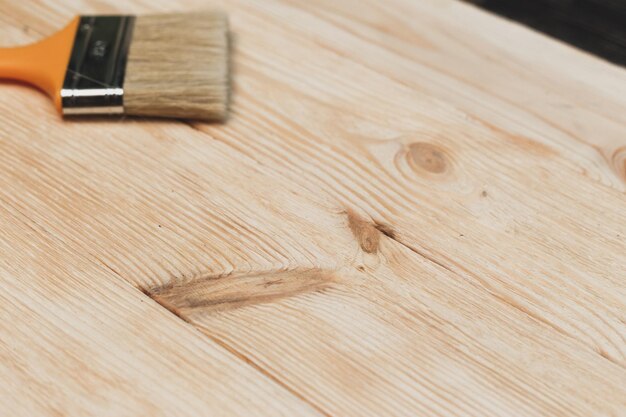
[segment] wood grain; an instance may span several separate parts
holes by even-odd
[[[0,87],[0,222],[2,228],[0,270],[3,300],[22,309],[3,311],[0,375],[5,379],[22,378],[21,392],[11,384],[1,392],[0,415],[108,414],[99,392],[130,415],[177,410],[180,415],[500,415],[623,415],[626,408],[626,204],[625,137],[626,75],[623,70],[457,1],[346,2],[283,0],[236,0],[213,3],[230,13],[235,42],[233,116],[226,125],[129,119],[117,123],[102,119],[62,122],[38,92],[19,85]],[[7,37],[29,41],[38,34],[18,31],[24,24],[47,34],[77,11],[121,12],[114,2],[67,2],[54,8],[34,0],[3,6]],[[129,1],[128,11],[139,13],[207,7],[204,1],[182,0],[170,3]],[[49,380],[56,381],[55,408],[26,408],[29,399],[47,398]],[[33,311],[32,328],[17,346],[6,343],[24,330],[21,311]],[[99,381],[79,377],[78,362],[96,368]],[[102,341],[108,334],[123,334],[120,346]],[[71,341],[62,337],[67,326],[73,330]],[[68,304],[45,295],[50,290]]]
[[[3,237],[0,241],[0,286],[0,380],[0,414],[15,416],[71,416],[98,415],[137,416],[205,415],[210,404],[213,415],[246,415],[252,408],[265,415],[320,415],[312,407],[234,357],[165,310],[102,265],[66,248],[65,242],[32,220],[11,202],[1,199],[0,224]],[[231,401],[236,394],[238,401]]]

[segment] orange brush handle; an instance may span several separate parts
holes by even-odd
[[[0,79],[9,79],[22,81],[38,87],[52,97],[57,108],[61,111],[61,92],[80,18],[76,17],[68,26],[50,37],[33,44],[20,47],[0,49]]]

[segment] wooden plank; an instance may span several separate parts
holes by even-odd
[[[512,307],[507,300],[493,296],[482,287],[416,254],[383,234],[373,254],[359,254],[362,264],[336,272],[314,271],[266,276],[264,281],[291,280],[311,274],[325,277],[326,285],[315,292],[242,307],[227,301],[238,299],[220,288],[224,279],[245,288],[244,278],[234,276],[207,281],[202,291],[193,286],[184,297],[183,288],[160,292],[160,302],[176,302],[180,313],[214,338],[245,356],[252,363],[298,390],[315,403],[328,415],[424,415],[437,416],[460,415],[500,416],[515,415],[539,416],[550,415],[578,416],[597,415],[621,415],[626,406],[626,375],[622,366],[606,360],[523,311]],[[205,304],[195,303],[202,296]]]
[[[170,311],[168,325],[149,327],[154,334],[171,333],[171,343],[200,343],[186,322],[201,328],[214,355],[229,355],[211,365],[200,353],[188,361],[194,373],[171,379],[189,390],[189,411],[222,410],[224,415],[249,415],[259,400],[268,413],[440,415],[619,415],[624,409],[626,378],[625,198],[620,156],[624,141],[624,71],[457,2],[395,0],[392,7],[373,2],[232,1],[221,4],[231,13],[236,41],[234,115],[227,125],[138,120],[115,123],[98,119],[69,123],[60,121],[39,94],[17,85],[0,88],[0,199],[12,212],[3,219],[15,231],[0,238],[6,254],[24,252],[12,242],[22,232],[22,247],[49,248],[48,235],[63,248],[66,269],[77,259],[99,273],[76,272],[75,296],[93,297],[91,286],[127,301],[105,303],[120,315],[146,298],[120,283],[129,282]],[[27,2],[10,6],[27,25],[57,26],[84,3],[67,3],[58,8]],[[60,363],[50,370],[38,364],[25,373],[31,378],[24,397],[32,394],[36,382],[57,374],[60,386],[74,387]],[[242,368],[241,380],[213,378],[217,397],[195,398],[200,383],[218,371]],[[190,10],[205,3],[188,0],[172,4],[131,2],[131,11]],[[52,264],[51,277],[62,276],[49,258],[23,260],[24,267]],[[120,368],[113,353],[103,359],[102,370]],[[151,356],[164,349],[151,339],[142,345]],[[42,364],[46,345],[34,344],[31,354]],[[100,2],[93,7],[101,12],[116,12],[115,5]],[[154,392],[139,383],[136,396],[153,398]],[[563,74],[553,60],[572,64],[573,71]],[[150,370],[155,381],[168,379],[159,367]],[[66,402],[59,402],[71,414],[81,414]],[[500,29],[501,40],[483,35]],[[96,315],[86,320],[100,332]],[[23,301],[28,309],[47,303]],[[505,48],[512,39],[523,48]],[[238,400],[240,387],[250,400]],[[141,361],[136,371],[154,365]],[[10,325],[1,334],[14,334]],[[64,320],[51,323],[63,329]]]
[[[384,7],[372,2],[363,3],[362,13],[355,14],[350,3],[320,0],[313,5],[308,1],[290,0],[308,13],[299,13],[301,24],[316,26],[325,22],[324,30],[317,33],[317,43],[380,74],[411,88],[419,94],[425,94],[458,108],[472,118],[530,141],[544,144],[558,152],[578,170],[602,183],[624,191],[626,187],[626,171],[623,166],[625,141],[623,131],[624,96],[626,92],[626,76],[623,69],[587,57],[579,51],[526,29],[494,17],[462,2],[425,0],[418,2],[399,0],[395,7]]]
[[[241,119],[250,119],[256,134],[270,139],[265,144],[245,140],[247,132],[232,124],[225,129],[207,128],[208,132],[230,142],[281,177],[291,176],[313,195],[321,189],[336,196],[338,206],[358,207],[374,220],[397,227],[399,239],[471,279],[489,278],[484,287],[507,298],[524,299],[521,308],[532,305],[531,313],[540,308],[538,316],[570,335],[576,335],[602,354],[622,363],[625,357],[623,310],[625,289],[620,275],[624,269],[624,195],[601,188],[570,165],[569,159],[526,138],[500,131],[407,89],[328,53],[318,36],[310,45],[299,39],[287,58],[293,71],[271,79],[272,90],[263,87],[270,81],[254,82],[258,72],[272,65],[286,67],[268,45],[286,38],[273,25],[290,13],[292,28],[304,27],[310,16],[279,5],[241,27],[258,27],[276,17],[245,51],[257,60],[247,79],[243,68],[239,76],[248,82],[250,106],[242,103]],[[547,289],[567,307],[554,311],[554,298],[542,307],[538,304]],[[318,179],[309,174],[321,160],[325,176]],[[344,78],[331,95],[322,86],[331,84],[342,74]],[[366,103],[368,97],[380,97],[375,109]],[[326,122],[321,126],[310,114],[316,114]],[[608,308],[598,320],[596,308]],[[280,109],[263,103],[286,103]],[[307,155],[316,152],[318,160],[311,162]],[[542,282],[534,294],[534,282]],[[581,330],[579,321],[589,321]],[[311,79],[322,80],[311,87]],[[305,59],[315,52],[316,60]]]
[[[10,202],[0,199],[0,226],[2,233],[0,244],[0,360],[0,416],[69,416],[100,415],[135,416],[196,416],[206,414],[209,403],[215,415],[246,415],[251,409],[266,415],[320,415],[314,408],[275,382],[261,374],[165,310],[103,266],[66,250],[66,243],[53,233],[30,219]]]

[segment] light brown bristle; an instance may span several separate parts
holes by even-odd
[[[124,84],[124,112],[130,115],[212,120],[224,120],[227,116],[230,92],[229,61],[228,22],[226,15],[220,12],[199,12],[201,13],[151,15],[137,17],[131,43]]]

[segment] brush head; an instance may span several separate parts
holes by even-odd
[[[230,92],[228,21],[226,15],[220,12],[199,12],[201,13],[149,15],[137,17],[134,25],[124,80],[124,113],[130,115],[223,121],[227,116]]]

